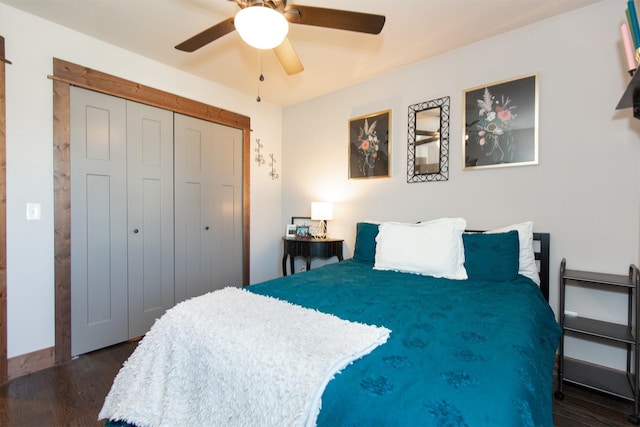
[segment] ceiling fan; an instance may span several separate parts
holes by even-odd
[[[192,52],[235,30],[239,32],[245,42],[260,49],[273,49],[279,61],[287,73],[291,75],[301,72],[304,68],[297,54],[287,37],[288,23],[293,23],[345,30],[371,34],[380,34],[385,22],[385,16],[351,11],[298,5],[287,5],[287,0],[228,0],[237,3],[241,10],[234,16],[228,18],[175,46],[176,49],[187,52]],[[275,40],[267,43],[267,39],[275,35]],[[251,41],[251,35],[255,31],[255,40]]]

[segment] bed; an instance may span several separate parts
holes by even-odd
[[[384,223],[358,223],[354,258],[316,269],[246,287],[251,295],[270,297],[359,325],[377,325],[390,332],[382,341],[331,373],[331,380],[322,385],[321,397],[310,418],[272,425],[365,426],[451,425],[459,426],[552,426],[552,371],[560,330],[548,302],[549,234],[533,232],[531,222],[512,225],[489,233],[464,232],[466,221],[448,218],[416,224]],[[135,414],[128,412],[110,412],[104,408],[99,416],[109,419],[109,426],[136,424]],[[249,425],[270,425],[258,415]],[[235,423],[231,418],[227,424],[247,425],[247,421]],[[425,255],[436,261],[424,265]],[[239,406],[252,407],[251,402],[243,401]],[[189,398],[198,402],[198,395]],[[207,384],[207,390],[217,387]]]

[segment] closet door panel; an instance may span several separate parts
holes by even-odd
[[[242,286],[242,131],[197,119],[175,114],[175,185],[176,217],[176,297],[178,301],[228,286]]]
[[[112,242],[110,231],[111,205],[110,207],[111,181],[109,176],[87,174],[86,179],[86,235],[87,239],[86,252],[86,274],[87,308],[86,312],[88,325],[95,325],[101,322],[112,320],[112,305],[104,302],[112,300],[111,295],[113,290],[111,280],[112,275],[111,266],[111,254]]]
[[[175,281],[176,302],[204,294],[208,291],[208,284],[211,279],[203,254],[207,251],[206,233],[203,215],[206,211],[205,206],[207,202],[205,192],[206,176],[204,172],[210,167],[206,164],[206,140],[208,139],[206,122],[175,114],[174,118],[175,124],[175,166],[174,170],[175,190],[175,224],[176,228],[175,239]]]
[[[70,155],[72,168],[71,181],[71,267],[71,345],[72,356],[128,340],[127,299],[127,273],[126,238],[127,234],[126,157],[126,108],[124,100],[77,88],[71,87],[71,146]]]
[[[214,250],[214,256],[219,260],[218,267],[220,284],[224,286],[233,286],[240,287],[242,284],[241,266],[242,248],[241,241],[238,241],[238,233],[241,233],[241,223],[235,214],[238,210],[237,190],[232,185],[221,185],[219,188],[220,204],[220,208],[218,213],[220,222],[225,225],[218,228],[217,244]]]
[[[180,188],[180,194],[176,194],[176,204],[180,213],[176,212],[176,218],[180,221],[176,225],[180,227],[176,232],[176,289],[176,299],[179,301],[206,293],[205,281],[207,276],[203,273],[207,266],[203,266],[201,257],[203,241],[201,208],[202,204],[202,187],[200,183],[186,182]]]
[[[127,101],[127,152],[128,210],[128,260],[129,332],[130,338],[144,335],[158,318],[168,309],[174,305],[174,261],[173,170],[173,116],[171,112],[146,105]]]
[[[216,289],[228,286],[242,287],[242,180],[243,176],[242,163],[242,134],[240,130],[216,124],[211,124],[214,130],[214,142],[211,146],[212,172],[211,182],[213,189],[213,221],[215,225],[214,230],[212,256],[215,261],[216,271],[216,281],[214,285]]]

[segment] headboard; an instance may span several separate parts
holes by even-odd
[[[540,288],[545,299],[549,302],[549,291],[550,245],[550,233],[533,233],[534,245],[534,254],[539,266],[540,284]]]

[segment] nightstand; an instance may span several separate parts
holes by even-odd
[[[286,263],[287,257],[289,257],[290,263],[291,274],[294,274],[294,258],[298,256],[302,257],[306,259],[306,269],[310,271],[311,259],[318,257],[325,258],[337,257],[339,261],[343,261],[343,239],[323,238],[325,239],[296,237],[283,237],[284,249],[284,253],[282,261],[282,266],[283,276],[287,276]]]

